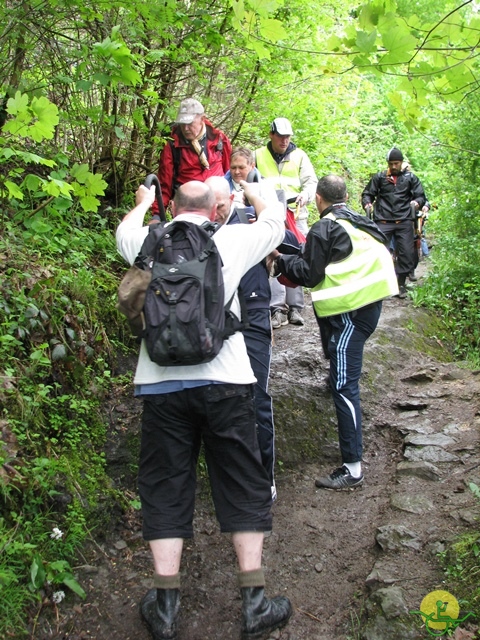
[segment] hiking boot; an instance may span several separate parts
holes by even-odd
[[[304,324],[304,320],[300,313],[298,309],[294,308],[293,308],[289,310],[288,315],[288,321],[290,324],[303,326]]]
[[[264,587],[246,587],[241,588],[242,604],[242,640],[262,640],[267,639],[271,632],[286,625],[292,614],[292,607],[289,599],[284,596],[278,596],[271,599],[266,598],[264,592]]]
[[[153,640],[176,640],[177,636],[176,621],[180,605],[180,596],[179,589],[150,589],[142,600],[140,605],[141,615],[152,636]]]
[[[288,324],[288,320],[287,316],[282,310],[278,309],[272,314],[271,320],[272,326],[273,329],[277,329]]]
[[[354,488],[362,485],[364,480],[363,473],[359,478],[354,478],[346,466],[335,469],[329,476],[318,478],[320,479],[315,480],[315,485],[320,488],[324,488],[338,490]]]
[[[405,299],[407,297],[407,293],[406,286],[404,285],[399,285],[399,292],[397,295],[397,297],[401,299]]]
[[[418,279],[415,274],[415,271],[411,271],[408,275],[409,280],[412,282],[416,282]]]

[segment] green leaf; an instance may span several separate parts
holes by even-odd
[[[35,305],[31,304],[26,308],[25,313],[25,318],[29,319],[37,317],[39,315],[40,311]]]
[[[414,51],[417,44],[417,39],[410,31],[404,22],[397,20],[393,17],[391,17],[381,24],[381,33],[384,47],[391,53],[395,53],[398,59],[408,59],[410,53]]]
[[[238,22],[239,23],[243,20],[244,16],[245,9],[243,0],[230,0],[234,13],[235,18]]]
[[[52,180],[48,182],[47,182],[42,186],[42,190],[47,194],[50,196],[56,197],[60,195],[60,188],[58,184],[58,181]]]
[[[85,92],[89,91],[92,87],[94,83],[92,80],[77,80],[75,84],[76,88],[80,91],[84,91]]]
[[[33,97],[30,106],[28,106],[28,96],[17,91],[15,98],[9,99],[7,103],[7,111],[16,117],[7,121],[3,128],[6,131],[19,136],[32,138],[36,142],[53,138],[55,128],[59,121],[58,108],[45,97]]]
[[[10,198],[15,198],[23,201],[24,197],[23,193],[20,189],[16,184],[9,180],[5,180],[5,187],[7,188],[9,195]]]
[[[0,149],[0,158],[4,157],[2,158],[8,159],[17,155],[17,152],[13,149],[9,147],[6,148]]]
[[[31,107],[32,111],[37,118],[37,122],[29,128],[31,129],[30,135],[35,141],[39,142],[45,139],[49,139],[53,138],[55,127],[58,125],[59,119],[58,109],[56,105],[51,102],[45,97],[35,98],[32,99]]]
[[[40,164],[44,166],[53,167],[56,165],[55,161],[51,159],[45,158],[34,153],[28,152],[19,152],[18,155],[26,164],[31,163]]]
[[[72,177],[76,179],[79,183],[84,184],[89,174],[89,168],[87,164],[83,164],[79,165],[80,164],[75,163],[72,167],[70,171]]]
[[[32,222],[31,224],[31,228],[37,233],[42,234],[50,233],[52,230],[54,228],[43,219],[39,218],[35,218]]]
[[[108,86],[110,83],[112,78],[111,76],[104,73],[96,73],[93,75],[93,79],[98,82],[103,86]]]
[[[28,175],[24,178],[23,185],[30,191],[36,191],[45,181],[41,178],[40,177],[33,174],[26,174]]]
[[[43,562],[41,558],[38,554],[35,554],[32,562],[30,572],[32,586],[36,589],[40,589],[44,584],[46,575],[45,570],[43,566]]]
[[[11,115],[17,115],[18,113],[23,112],[27,109],[28,105],[28,96],[25,94],[21,94],[21,92],[17,91],[14,98],[10,98],[7,102],[7,112]]]
[[[63,579],[63,583],[75,593],[85,600],[86,594],[83,589],[80,585],[74,578],[74,577],[70,575],[66,575]]]
[[[273,14],[281,7],[285,4],[285,0],[248,0],[248,4],[253,10],[256,13],[260,16],[268,16]]]
[[[7,568],[2,568],[4,569],[0,569],[0,586],[6,587],[13,583],[18,583],[18,579],[14,571]]]
[[[282,23],[278,20],[274,19],[270,19],[260,18],[259,23],[259,31],[261,36],[271,42],[276,42],[283,39],[287,39],[287,32]]]
[[[362,29],[368,30],[373,26],[377,25],[380,17],[384,14],[385,9],[382,3],[376,2],[371,2],[362,6],[359,16],[359,24]]]
[[[95,174],[89,173],[85,181],[85,185],[90,195],[104,195],[105,189],[108,185],[106,181],[104,181],[101,174]]]
[[[145,59],[146,61],[151,62],[157,62],[166,56],[167,52],[163,49],[154,49],[156,50],[151,50],[146,54]]]
[[[342,46],[342,39],[336,35],[332,35],[327,41],[326,45],[328,50],[333,51],[337,51],[341,50]]]
[[[85,212],[96,212],[100,205],[100,201],[96,198],[92,196],[87,196],[80,198],[80,203],[82,207]]]
[[[376,44],[377,32],[375,28],[371,33],[369,33],[362,31],[357,32],[356,44],[359,49],[361,53],[368,53],[376,49]]]
[[[57,196],[61,194],[66,197],[70,197],[70,193],[73,191],[73,187],[68,183],[62,180],[55,179],[49,176],[50,180],[49,184],[44,186],[44,191],[52,195]]]
[[[65,560],[59,560],[49,563],[49,569],[58,572],[65,572],[68,570],[72,571],[71,570],[69,563]],[[63,579],[63,574],[62,577]]]
[[[136,70],[129,66],[121,66],[120,80],[124,82],[126,85],[133,86],[141,82],[141,76]]]

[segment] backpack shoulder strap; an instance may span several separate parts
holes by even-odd
[[[240,223],[245,224],[250,224],[249,220],[246,213],[245,208],[239,207],[235,207],[235,211],[240,222]]]
[[[168,228],[165,221],[156,223],[153,223],[149,225],[148,235],[146,237],[138,255],[134,263],[141,268],[149,268],[152,258],[156,258],[160,243],[163,246],[162,253],[169,250],[171,254],[171,239],[168,233]],[[168,262],[168,255],[165,253],[166,262]]]
[[[227,338],[238,331],[243,331],[249,327],[248,316],[248,311],[245,297],[240,286],[239,286],[237,290],[240,306],[241,314],[239,320],[230,309],[234,299],[235,292],[225,306],[225,322],[224,337]]]
[[[175,191],[177,179],[179,173],[179,169],[181,153],[181,149],[178,147],[176,147],[173,140],[170,140],[169,143],[171,149],[173,161],[173,177],[172,184]]]

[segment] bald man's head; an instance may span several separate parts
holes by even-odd
[[[215,213],[215,197],[213,192],[208,185],[199,181],[190,181],[180,186],[176,191],[173,201],[173,215],[174,217],[182,213],[195,213],[206,217],[212,220]]]
[[[233,194],[230,193],[230,187],[228,182],[225,178],[218,176],[211,176],[204,183],[209,186],[213,192],[215,197],[217,207],[216,208],[215,221],[221,224],[225,223],[229,215],[233,198]]]

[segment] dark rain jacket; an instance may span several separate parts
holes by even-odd
[[[366,204],[374,204],[373,220],[378,221],[395,221],[412,219],[410,204],[413,199],[418,203],[420,210],[425,203],[426,199],[423,187],[418,177],[409,171],[403,171],[397,176],[391,176],[388,170],[374,174],[362,193],[362,206],[365,210]]]

